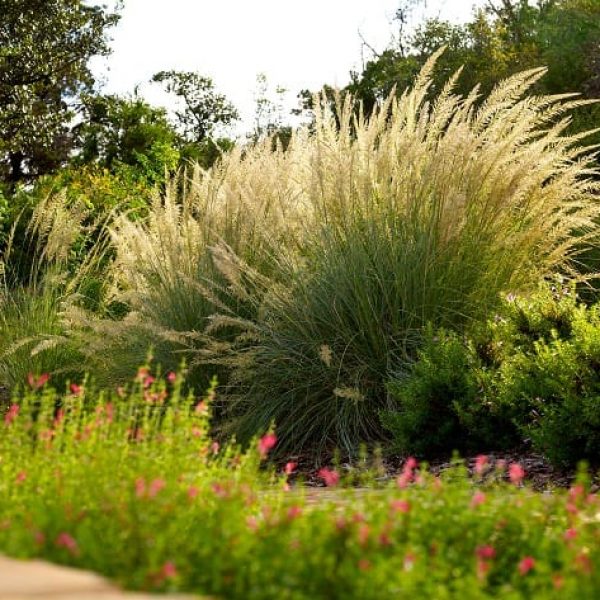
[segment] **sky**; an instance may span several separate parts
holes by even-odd
[[[258,73],[264,73],[272,89],[278,86],[286,87],[286,110],[297,105],[296,94],[302,89],[318,90],[324,83],[341,86],[349,82],[349,71],[361,69],[361,36],[377,51],[387,48],[394,30],[391,22],[400,0],[304,0],[296,2],[284,0],[125,0],[121,21],[111,33],[113,54],[107,59],[96,60],[94,70],[103,83],[102,92],[128,94],[137,86],[141,95],[153,104],[174,108],[168,97],[154,84],[147,83],[155,72],[172,69],[196,71],[213,78],[217,90],[225,94],[241,112],[242,120],[235,129],[238,134],[252,128]],[[483,0],[427,0],[426,5],[413,16],[414,23],[426,16],[437,16],[456,22],[467,21],[474,5],[481,4]],[[367,50],[363,57],[370,58]]]

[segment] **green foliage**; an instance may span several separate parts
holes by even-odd
[[[569,491],[543,495],[503,481],[503,470],[491,468],[477,488],[459,463],[438,478],[407,463],[402,476],[376,490],[337,489],[325,493],[296,486],[287,492],[287,475],[262,466],[275,437],[254,442],[245,454],[233,445],[218,446],[208,433],[211,393],[202,403],[181,393],[181,377],[159,381],[145,368],[139,370],[135,384],[117,392],[98,393],[88,381],[71,387],[68,394],[58,394],[37,377],[3,414],[0,442],[0,551],[13,556],[42,559],[97,571],[134,590],[190,593],[225,598],[372,599],[405,598],[593,598],[599,594],[598,495],[588,493],[584,477]]]
[[[470,343],[453,333],[441,330],[434,333],[430,331],[418,354],[418,358],[408,374],[405,372],[390,381],[389,390],[397,405],[397,410],[382,414],[382,423],[393,435],[393,449],[402,453],[420,456],[445,455],[454,450],[479,452],[483,449],[504,449],[514,447],[518,442],[515,428],[510,419],[510,414],[499,405],[490,402],[486,395],[490,387],[490,374]]]
[[[73,102],[82,91],[92,89],[93,78],[88,64],[90,57],[109,53],[105,31],[117,22],[119,16],[105,7],[77,0],[3,0],[0,4],[0,149],[1,179],[14,185],[24,179],[50,172],[66,160],[72,147],[68,126],[73,116]]]
[[[91,163],[116,175],[123,180],[137,181],[151,187],[165,182],[165,177],[177,170],[180,157],[177,147],[179,137],[168,121],[165,109],[154,108],[139,98],[122,98],[115,96],[89,96],[84,99],[85,104],[86,118],[76,129],[81,151],[76,160],[77,163],[86,165]]]
[[[170,71],[162,71],[155,74],[152,81],[163,84],[167,92],[174,94],[183,104],[182,108],[175,113],[181,135],[189,142],[202,143],[206,138],[210,137],[217,126],[227,126],[239,118],[237,111],[230,101],[222,94],[216,92],[212,79],[194,72]]]
[[[571,288],[545,288],[535,295],[523,298],[510,296],[495,319],[471,334],[468,341],[442,331],[428,340],[407,377],[393,379],[390,385],[391,391],[399,406],[397,410],[383,416],[384,424],[393,433],[396,446],[403,452],[425,454],[450,452],[453,448],[471,450],[516,445],[519,440],[529,440],[535,450],[544,453],[556,466],[574,466],[581,458],[598,465],[600,460],[600,305],[588,306],[577,302]]]

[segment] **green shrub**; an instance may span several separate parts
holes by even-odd
[[[442,454],[446,455],[453,450],[480,452],[484,449],[504,449],[517,443],[518,438],[508,414],[488,399],[490,374],[475,351],[472,343],[452,333],[442,330],[428,335],[409,374],[404,373],[389,383],[389,390],[399,406],[396,411],[382,413],[383,425],[393,434],[393,449],[402,453],[429,457]]]
[[[581,458],[600,465],[600,305],[587,306],[578,302],[572,287],[546,286],[529,297],[510,296],[494,319],[472,331],[466,340],[441,330],[427,340],[408,376],[392,379],[389,389],[399,405],[395,411],[383,414],[383,423],[393,434],[396,447],[402,452],[424,454],[447,453],[455,449],[477,451],[515,445],[529,439],[534,449],[543,453],[557,466],[574,466]]]
[[[298,451],[336,445],[353,452],[361,440],[382,439],[378,412],[394,406],[384,387],[390,373],[402,363],[414,360],[425,325],[460,330],[478,319],[484,319],[497,308],[501,291],[530,289],[541,276],[560,268],[568,270],[575,224],[592,236],[596,184],[585,175],[592,159],[576,160],[582,151],[561,135],[565,123],[553,124],[556,116],[572,105],[553,98],[521,98],[544,70],[525,72],[501,84],[480,109],[475,109],[476,93],[465,99],[452,95],[452,81],[431,107],[425,100],[430,83],[430,62],[416,82],[399,100],[389,99],[369,121],[353,118],[350,100],[334,114],[327,105],[317,107],[314,136],[294,136],[281,163],[298,183],[298,196],[305,209],[302,232],[295,244],[282,247],[274,284],[235,286],[245,277],[251,281],[257,267],[247,268],[233,258],[227,263],[233,286],[256,303],[254,323],[240,323],[244,333],[240,344],[232,346],[228,358],[234,369],[228,394],[238,421],[236,431],[244,438],[277,423],[283,446]]]

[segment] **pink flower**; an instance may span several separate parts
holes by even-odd
[[[71,383],[70,385],[70,389],[71,393],[75,396],[79,396],[83,394],[83,386],[79,385],[75,383]]]
[[[365,558],[361,558],[358,562],[358,566],[359,570],[364,571],[368,571],[371,567],[371,562],[367,559]]]
[[[166,483],[164,479],[158,478],[152,481],[149,486],[148,491],[149,497],[153,498],[163,489],[166,487]]]
[[[16,404],[12,404],[6,413],[4,419],[5,425],[9,425],[15,420],[18,415],[20,410],[20,406]]]
[[[57,547],[65,548],[67,550],[73,555],[77,555],[79,553],[79,549],[76,540],[69,534],[65,532],[61,532],[57,537],[55,543]]]
[[[564,535],[564,539],[568,541],[573,540],[576,538],[578,534],[576,529],[572,528],[568,528]]]
[[[195,408],[195,412],[199,414],[206,414],[208,408],[207,403],[203,400],[197,404]]]
[[[271,433],[268,433],[259,440],[258,444],[258,448],[261,458],[265,458],[268,454],[275,446],[277,442],[277,438],[275,434]]]
[[[363,523],[360,527],[358,532],[359,544],[362,546],[366,546],[369,540],[370,533],[370,529],[369,525]]]
[[[404,560],[404,571],[408,571],[412,570],[413,567],[416,560],[416,559],[415,555],[409,552],[405,555]]]
[[[41,388],[48,382],[49,378],[49,373],[43,373],[37,378],[30,372],[27,377],[28,385],[33,389],[37,390]]]
[[[175,565],[172,561],[167,561],[163,566],[162,571],[162,575],[164,579],[171,579],[177,577],[178,573]]]
[[[189,498],[192,499],[196,498],[199,494],[199,492],[198,488],[194,486],[190,486],[187,493]]]
[[[298,506],[294,505],[289,508],[287,514],[289,520],[292,520],[302,515],[302,508]]]
[[[515,485],[519,485],[523,480],[525,476],[525,471],[519,463],[512,463],[509,468],[509,478],[511,482]]]
[[[413,457],[409,457],[406,461],[405,465],[404,466],[404,470],[408,470],[411,471],[417,468],[418,464],[417,460]]]
[[[409,501],[405,500],[393,500],[391,503],[391,507],[394,512],[406,514],[410,512],[411,508]]]
[[[397,479],[397,484],[400,489],[404,489],[413,481],[414,477],[413,471],[418,465],[417,461],[413,457],[409,457],[405,463],[401,475]]]
[[[215,441],[211,444],[211,450],[214,455],[218,454],[219,450],[220,450],[220,446],[219,442]]]
[[[296,462],[289,462],[285,465],[284,472],[286,475],[290,475],[296,470],[297,466],[298,466]]]
[[[246,524],[248,528],[252,531],[257,531],[258,527],[258,521],[256,517],[252,515],[251,515],[246,518]]]
[[[17,474],[16,479],[17,484],[20,484],[24,482],[27,478],[27,474],[25,471],[21,471]]]
[[[475,553],[477,557],[484,560],[490,560],[496,557],[496,552],[494,548],[490,545],[477,546]]]
[[[482,504],[486,501],[486,494],[480,491],[478,491],[473,495],[470,506],[474,508]]]
[[[318,473],[318,477],[322,479],[327,487],[335,487],[339,482],[339,474],[334,470],[330,470],[326,468],[321,468]]]
[[[519,563],[518,568],[520,575],[525,575],[535,567],[536,562],[534,558],[530,556],[525,556]]]
[[[168,373],[166,378],[169,383],[173,384],[176,382],[177,378],[177,376],[175,372],[172,371]]]
[[[483,475],[489,463],[487,455],[477,455],[475,462],[475,471],[479,476]]]

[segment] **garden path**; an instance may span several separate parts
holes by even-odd
[[[0,600],[32,600],[36,599],[61,600],[147,600],[156,599],[156,595],[123,592],[101,577],[95,574],[70,568],[52,565],[44,562],[35,560],[29,561],[13,560],[0,556]],[[192,596],[172,595],[160,597],[166,600],[187,599],[191,600]]]

